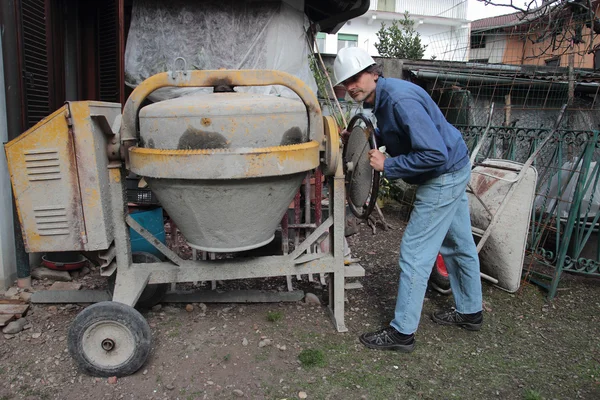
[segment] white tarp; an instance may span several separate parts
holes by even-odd
[[[582,161],[570,161],[563,164],[560,170],[552,178],[549,188],[543,185],[542,190],[548,190],[548,195],[537,195],[535,202],[536,209],[539,209],[546,203],[545,209],[550,210],[557,206],[558,210],[553,211],[561,218],[565,220],[568,218],[570,209],[574,200],[574,196],[577,182],[580,174]],[[582,200],[579,214],[580,218],[590,217],[594,217],[600,209],[600,183],[594,189],[594,181],[590,183],[585,181],[584,186],[589,184]],[[596,161],[590,163],[589,170],[591,174],[596,168]],[[560,173],[562,195],[558,199],[559,193],[558,181]],[[588,175],[588,180],[593,179],[593,175]]]
[[[182,57],[187,61],[187,69],[205,70],[210,69],[272,69],[288,72],[304,81],[316,93],[317,88],[307,60],[311,50],[304,33],[308,22],[303,12],[303,2],[299,0],[278,1],[228,0],[134,0],[131,21],[125,54],[125,80],[127,85],[134,87],[147,78],[157,73],[183,68],[181,64],[175,65],[175,58]],[[280,87],[259,87],[250,89],[235,89],[239,91],[297,97],[290,90]],[[200,91],[203,89],[168,89],[156,91],[152,97],[155,101]]]

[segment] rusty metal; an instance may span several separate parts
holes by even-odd
[[[319,104],[316,97],[304,82],[290,74],[281,71],[265,70],[195,70],[176,73],[163,73],[152,76],[141,83],[132,93],[126,103],[123,112],[123,119],[121,127],[121,140],[123,147],[123,153],[128,148],[138,143],[137,127],[137,115],[142,103],[149,94],[162,87],[209,87],[219,85],[242,86],[257,86],[280,85],[288,87],[300,97],[307,109],[309,124],[309,139],[317,141],[322,147],[323,135],[323,123]],[[127,166],[128,164],[127,158],[128,154],[124,154]]]
[[[482,272],[482,277],[488,279],[507,291],[514,292],[519,288],[526,245],[527,234],[535,193],[538,172],[532,166],[533,162],[560,126],[566,107],[565,103],[557,117],[554,127],[538,147],[523,164],[504,160],[485,159],[486,167],[477,166],[474,170],[469,187],[479,202],[471,202],[471,219],[474,227],[473,231],[478,236],[477,251],[482,259],[482,268],[487,268],[490,275]],[[510,217],[504,214],[506,209],[510,209]],[[492,237],[492,243],[487,242]],[[510,173],[509,168],[515,171]],[[483,206],[483,211],[478,206]]]
[[[90,115],[103,115],[112,122],[120,113],[120,105],[100,102],[71,102],[45,118],[20,136],[5,145],[9,171],[26,249],[29,252],[65,251],[90,251],[108,249],[113,238],[112,229],[109,222],[111,202],[106,193],[108,176],[106,170],[108,163],[106,152],[106,142],[108,137]]]
[[[294,145],[263,148],[244,148],[197,150],[165,150],[134,147],[129,149],[130,168],[132,172],[145,177],[177,179],[238,179],[284,175],[296,173],[316,168],[319,163],[319,144],[314,141]]]
[[[375,206],[379,188],[380,172],[374,170],[370,165],[368,154],[369,150],[378,148],[375,139],[374,128],[370,120],[362,114],[356,114],[350,121],[347,129],[351,132],[348,142],[344,146],[342,158],[342,163],[345,169],[347,181],[347,192],[348,204],[351,211],[355,216],[361,219],[366,219],[373,210]]]
[[[73,121],[70,108],[70,104],[68,101],[66,104],[65,117],[67,121],[69,142],[73,147],[73,154],[75,155],[73,158],[74,169],[76,176],[77,188],[79,196],[79,199],[83,198],[82,193],[82,183],[78,172],[79,172],[77,152],[75,147],[76,143],[73,130]],[[87,243],[86,226],[86,222],[85,213],[83,207],[83,203],[80,203],[79,205],[82,218],[81,221],[81,231],[80,233],[81,237],[81,241],[84,245]]]
[[[341,143],[339,135],[339,127],[332,116],[323,116],[323,122],[325,139],[325,147],[324,158],[321,160],[323,165],[322,168],[324,174],[328,176],[334,175],[341,158],[341,153],[340,149]]]
[[[322,179],[323,175],[319,167],[315,171],[314,176],[315,186],[314,190],[315,196],[315,202],[314,206],[315,212],[315,224],[318,225],[322,222],[322,193],[323,183]]]

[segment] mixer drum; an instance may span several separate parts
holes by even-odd
[[[133,172],[145,177],[148,184],[192,247],[205,251],[228,252],[247,250],[265,245],[273,239],[274,233],[300,186],[306,171],[316,168],[319,163],[318,143],[309,141],[307,111],[302,102],[279,97],[231,92],[207,94],[164,101],[142,108],[139,115],[140,133],[140,148],[130,148],[130,167]]]

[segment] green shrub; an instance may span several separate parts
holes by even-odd
[[[283,313],[279,311],[269,311],[267,314],[267,320],[271,322],[276,322],[282,319],[283,315]]]
[[[315,367],[313,366],[323,367],[326,365],[324,353],[320,350],[312,349],[305,349],[300,353],[298,357],[303,367]]]

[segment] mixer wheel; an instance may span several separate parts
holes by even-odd
[[[346,188],[348,207],[353,214],[360,219],[367,219],[375,207],[376,201],[378,194],[380,177],[381,173],[374,170],[370,165],[368,153],[370,150],[378,148],[375,139],[375,130],[373,125],[369,119],[365,115],[358,113],[349,122],[347,129],[350,133],[348,140],[344,146],[342,156],[344,171],[346,179]]]
[[[68,351],[81,370],[89,375],[103,377],[118,376],[126,376],[134,373],[144,364],[150,352],[152,339],[150,327],[144,317],[134,308],[118,302],[106,301],[89,306],[77,315],[70,327],[68,335]]]
[[[161,302],[164,296],[170,287],[170,284],[166,283],[162,284],[147,284],[134,307],[138,308],[149,309]],[[132,252],[132,259],[134,263],[157,263],[161,261],[158,257],[150,253],[144,252]],[[114,287],[116,278],[116,274],[112,274],[108,281],[108,290],[111,295],[114,293]]]

